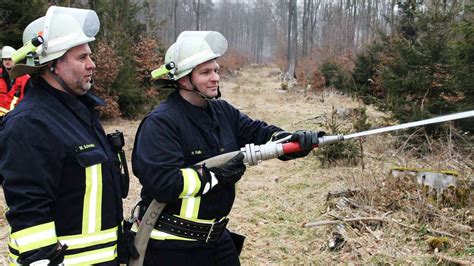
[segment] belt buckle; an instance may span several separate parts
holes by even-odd
[[[211,227],[208,233],[206,238],[205,243],[208,243],[210,238],[211,234],[213,231],[214,225],[217,223],[212,223]]]
[[[208,243],[210,238],[211,238],[211,235],[214,230],[214,226],[217,225],[219,225],[224,224],[224,228],[227,224],[229,219],[227,217],[223,217],[222,219],[217,222],[213,223],[212,224],[210,229],[207,235],[205,242]]]

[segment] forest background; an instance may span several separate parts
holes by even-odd
[[[10,45],[18,49],[22,44],[22,32],[28,23],[44,14],[50,4],[93,9],[98,13],[102,27],[93,45],[95,63],[101,66],[95,75],[95,91],[109,103],[102,111],[102,118],[135,118],[144,114],[163,99],[163,93],[155,89],[149,73],[162,63],[165,50],[182,30],[217,30],[225,35],[230,45],[228,53],[220,60],[224,73],[233,74],[241,67],[248,64],[276,63],[282,70],[282,89],[291,89],[295,86],[308,91],[318,92],[332,86],[346,94],[363,100],[393,114],[394,118],[404,122],[427,118],[438,115],[474,109],[474,6],[471,1],[445,0],[379,0],[280,0],[276,1],[262,0],[99,0],[20,0],[16,1],[0,0],[0,46]],[[471,131],[474,127],[471,119],[458,124],[462,130]]]

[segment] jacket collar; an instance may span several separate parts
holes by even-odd
[[[204,137],[210,146],[218,149],[217,144],[220,143],[219,134],[220,129],[219,124],[217,120],[213,102],[215,100],[208,101],[207,106],[205,107],[194,106],[183,98],[177,90],[171,95],[171,99],[177,103],[180,112],[190,119],[193,124],[201,131]]]
[[[57,98],[78,117],[87,124],[91,127],[91,114],[96,111],[93,109],[98,106],[105,106],[105,102],[101,99],[89,91],[85,95],[79,96],[75,96],[65,92],[57,89],[53,87],[49,84],[43,79],[39,77],[38,82],[39,87],[44,88],[48,92]]]

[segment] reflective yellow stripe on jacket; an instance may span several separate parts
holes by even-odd
[[[9,241],[10,246],[16,249],[21,253],[27,252],[33,250],[45,247],[56,243],[57,239],[54,222],[49,222],[47,223],[27,228],[11,234]]]
[[[194,169],[190,168],[181,169],[183,180],[183,190],[179,196],[182,200],[182,203],[179,217],[185,219],[197,222],[204,223],[213,223],[213,220],[203,220],[196,218],[198,217],[201,198],[200,196],[195,196],[199,191],[202,185],[200,181],[199,177],[197,173]],[[185,238],[176,236],[154,229],[151,234],[151,238],[157,240],[177,240],[196,241],[193,239]]]
[[[96,245],[111,243],[116,243],[118,227],[114,227],[103,231],[90,234],[86,234],[67,236],[61,236],[57,238],[62,244],[66,244],[68,246],[67,251],[83,248]],[[67,265],[90,265],[101,262],[114,260],[117,256],[117,244],[112,245],[112,246],[95,250],[82,252],[71,255],[65,255],[64,264]],[[11,253],[9,254],[10,260],[10,265],[19,265],[17,262],[18,256]],[[52,244],[56,243],[56,240],[52,243]],[[13,247],[17,249],[12,245],[9,246]]]
[[[102,192],[102,169],[101,164],[97,164],[86,168],[86,190],[84,198],[83,216],[82,231],[84,233],[92,233],[100,231],[102,218],[101,220]]]
[[[21,254],[25,252],[44,247],[54,244],[58,241],[68,246],[66,254],[70,251],[99,245],[114,244],[108,247],[76,253],[77,254],[65,255],[64,265],[89,265],[101,262],[110,261],[114,260],[117,256],[117,238],[118,226],[105,230],[101,230],[102,218],[102,168],[101,163],[85,168],[86,178],[86,187],[84,195],[83,216],[82,225],[82,234],[63,236],[56,236],[55,226],[53,222],[31,227],[11,234],[9,244],[10,247],[16,250]],[[17,265],[18,256],[10,252],[10,265]]]
[[[10,110],[6,109],[7,108],[0,107],[0,116],[6,115]]]
[[[18,97],[14,96],[10,105],[10,111],[14,109],[16,104],[18,101]]]
[[[58,238],[62,244],[68,244],[68,250],[70,250],[82,248],[96,245],[101,244],[109,243],[117,240],[117,236],[118,226],[113,228],[109,229],[103,231],[78,235],[66,236],[62,236],[58,237]]]
[[[72,255],[65,256],[64,263],[66,265],[90,265],[102,262],[114,260],[117,256],[117,247],[115,244],[114,246],[95,250],[90,251]]]

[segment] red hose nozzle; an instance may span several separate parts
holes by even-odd
[[[318,138],[318,143],[313,145],[313,148],[317,148],[315,147],[326,145],[345,140],[343,135],[334,135],[332,136],[325,136]],[[301,151],[301,150],[300,146],[298,142],[289,142],[287,143],[283,143],[283,153],[285,154],[289,154]]]

